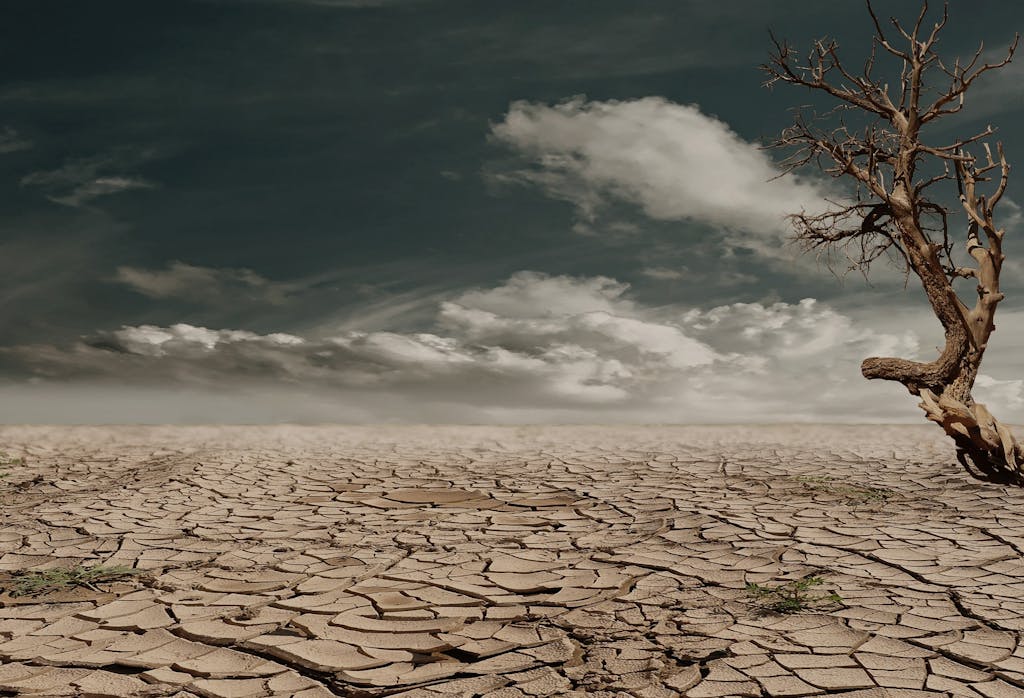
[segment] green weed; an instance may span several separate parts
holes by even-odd
[[[9,586],[9,592],[12,597],[25,596],[35,596],[69,590],[81,586],[100,591],[96,585],[116,582],[140,574],[140,570],[123,566],[79,566],[71,568],[56,568],[37,571],[15,572]]]
[[[812,593],[812,589],[824,583],[823,578],[816,576],[810,576],[788,582],[772,587],[764,586],[752,583],[746,586],[746,593],[757,603],[766,610],[777,613],[795,613],[822,605],[841,604],[843,600],[839,595],[833,592],[825,594]]]

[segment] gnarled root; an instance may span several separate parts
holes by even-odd
[[[970,406],[946,396],[936,397],[931,390],[924,388],[918,392],[923,401],[919,405],[926,413],[927,419],[940,425],[958,446],[958,458],[969,474],[979,479],[1005,483],[1024,484],[1024,446],[1018,443],[1010,430],[996,420],[983,404],[975,403]],[[972,470],[971,465],[977,469],[977,473]]]

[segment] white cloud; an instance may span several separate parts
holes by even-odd
[[[491,289],[466,292],[452,300],[440,304],[438,323],[441,328],[471,345],[493,346],[528,355],[540,355],[550,351],[552,357],[584,356],[574,349],[587,350],[588,360],[605,357],[616,362],[610,374],[641,383],[654,378],[661,368],[677,369],[711,364],[716,358],[715,352],[705,345],[685,335],[675,324],[656,321],[645,317],[645,312],[624,296],[629,286],[606,277],[577,278],[565,276],[550,276],[533,272],[519,272],[510,277],[504,285]]]
[[[822,210],[826,191],[822,184],[791,176],[776,179],[780,172],[760,146],[742,139],[721,120],[703,113],[697,105],[680,105],[657,96],[630,101],[589,102],[580,97],[552,106],[522,101],[514,102],[504,120],[491,128],[494,137],[526,157],[531,166],[495,176],[499,179],[529,183],[541,187],[548,195],[574,202],[583,220],[593,220],[609,202],[617,200],[635,204],[653,219],[693,221],[729,231],[728,242],[770,254],[791,229],[784,216],[804,210]]]
[[[645,276],[658,280],[670,281],[683,279],[687,276],[682,269],[672,269],[664,267],[649,267],[644,269],[640,272]]]
[[[990,406],[995,405],[1003,406],[1019,412],[1024,405],[1024,380],[998,380],[986,374],[978,374],[976,381],[975,397],[978,401]]]
[[[127,285],[139,293],[154,299],[177,298],[195,302],[222,303],[226,301],[255,300],[278,305],[284,303],[289,293],[298,289],[300,285],[273,282],[248,269],[228,269],[197,266],[174,260],[164,270],[144,269],[127,266],[118,267],[114,281]]]
[[[565,276],[554,276],[528,271],[521,271],[512,275],[503,285],[490,289],[468,291],[460,295],[458,301],[465,306],[510,317],[535,317],[539,316],[562,317],[597,311],[612,312],[618,310],[630,313],[634,304],[623,296],[630,286],[604,276],[581,278]]]
[[[857,325],[847,316],[810,298],[795,304],[740,303],[707,309],[649,308],[628,297],[627,285],[605,277],[579,278],[519,272],[497,287],[467,291],[440,303],[436,324],[430,332],[346,331],[338,333],[268,334],[191,326],[135,326],[100,334],[69,348],[49,346],[13,347],[0,352],[0,360],[12,376],[32,372],[40,390],[89,385],[111,392],[112,386],[132,386],[132,407],[122,419],[140,419],[137,392],[143,390],[239,396],[238,414],[227,421],[242,420],[256,408],[246,405],[246,394],[279,395],[275,414],[308,421],[314,403],[318,419],[356,421],[503,421],[620,422],[917,421],[920,416],[900,385],[866,381],[859,375],[859,362],[870,354],[916,356],[919,342],[913,332],[883,332]],[[983,383],[1011,399],[1020,386]],[[5,390],[25,391],[25,385],[9,382]]]
[[[735,350],[752,355],[761,352],[766,355],[801,360],[810,356],[818,356],[822,360],[828,359],[829,353],[839,347],[856,354],[913,357],[918,353],[917,337],[910,331],[900,334],[878,333],[870,329],[855,327],[850,318],[808,297],[796,304],[778,303],[763,305],[759,303],[738,303],[714,308],[708,311],[693,310],[683,316],[683,324],[698,336],[728,342]],[[840,361],[847,357],[836,356]]]
[[[132,190],[155,188],[155,184],[141,177],[106,173],[110,170],[129,167],[150,157],[152,153],[132,153],[118,151],[110,154],[69,160],[57,169],[30,173],[20,180],[20,185],[38,187],[45,191],[49,200],[69,207],[80,208],[97,198]]]
[[[215,330],[183,324],[177,324],[167,328],[147,325],[123,328],[111,334],[120,350],[135,354],[158,357],[174,355],[178,348],[196,344],[207,351],[213,351],[220,345],[255,341],[273,346],[292,346],[305,343],[300,337],[282,333],[260,335],[251,332],[234,330]]]
[[[84,182],[74,187],[71,191],[64,195],[49,197],[53,202],[77,208],[96,198],[131,190],[153,188],[155,185],[141,178],[125,177],[98,177],[89,181]]]
[[[700,282],[720,288],[732,286],[756,283],[759,279],[753,275],[729,269],[718,268],[697,270],[687,266],[683,265],[676,268],[662,267],[664,266],[647,267],[641,270],[640,274],[656,281],[667,282],[686,280],[692,283]]]

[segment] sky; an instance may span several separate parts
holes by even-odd
[[[798,88],[763,85],[771,31],[802,49],[821,36],[835,37],[850,65],[861,65],[869,46],[871,20],[860,1],[548,0],[176,0],[172,2],[8,0],[0,14],[0,355],[1,423],[533,423],[920,422],[922,414],[901,385],[862,379],[859,361],[873,354],[932,360],[943,337],[916,281],[881,263],[869,277],[835,274],[790,241],[785,215],[820,206],[843,187],[813,169],[780,177],[779,154],[761,147],[791,122],[790,108],[814,100]],[[1019,179],[1012,180],[1001,211],[1007,231],[1002,303],[975,394],[1003,421],[1024,423],[1024,271]],[[992,123],[1011,161],[1024,161],[1024,59],[972,87],[962,115],[936,124],[928,136],[943,144]],[[953,0],[939,50],[946,57],[970,56],[981,41],[992,58],[1024,27],[1024,5]],[[916,3],[878,0],[878,14],[909,19]]]

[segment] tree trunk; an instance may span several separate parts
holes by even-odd
[[[975,401],[971,393],[980,363],[980,352],[972,351],[962,360],[960,373],[944,386],[908,387],[923,400],[919,405],[925,412],[928,419],[940,425],[956,444],[958,460],[972,476],[993,482],[1024,484],[1024,448],[1017,442],[1009,429],[998,421],[983,404]]]
[[[910,265],[920,279],[934,313],[943,326],[946,341],[942,353],[934,362],[925,363],[896,358],[867,358],[862,364],[862,373],[866,378],[892,380],[902,383],[913,394],[922,397],[920,405],[928,419],[940,425],[956,444],[960,462],[971,475],[986,480],[1024,484],[1024,446],[1018,444],[1010,430],[995,419],[985,406],[973,399],[972,392],[989,335],[994,329],[992,318],[995,308],[1002,295],[998,291],[998,266],[993,274],[979,274],[979,303],[974,310],[968,310],[957,297],[938,259],[935,246],[929,245],[918,224],[909,211],[901,211],[897,221]],[[991,256],[978,260],[991,265]]]
[[[1024,452],[1008,428],[999,422],[982,403],[971,400],[967,403],[950,396],[948,392],[959,392],[957,386],[951,385],[938,397],[928,389],[923,389],[920,393],[922,401],[919,405],[926,413],[928,419],[940,425],[956,444],[960,461],[970,474],[981,479],[1005,483],[1024,484],[1021,467],[1024,462]]]

